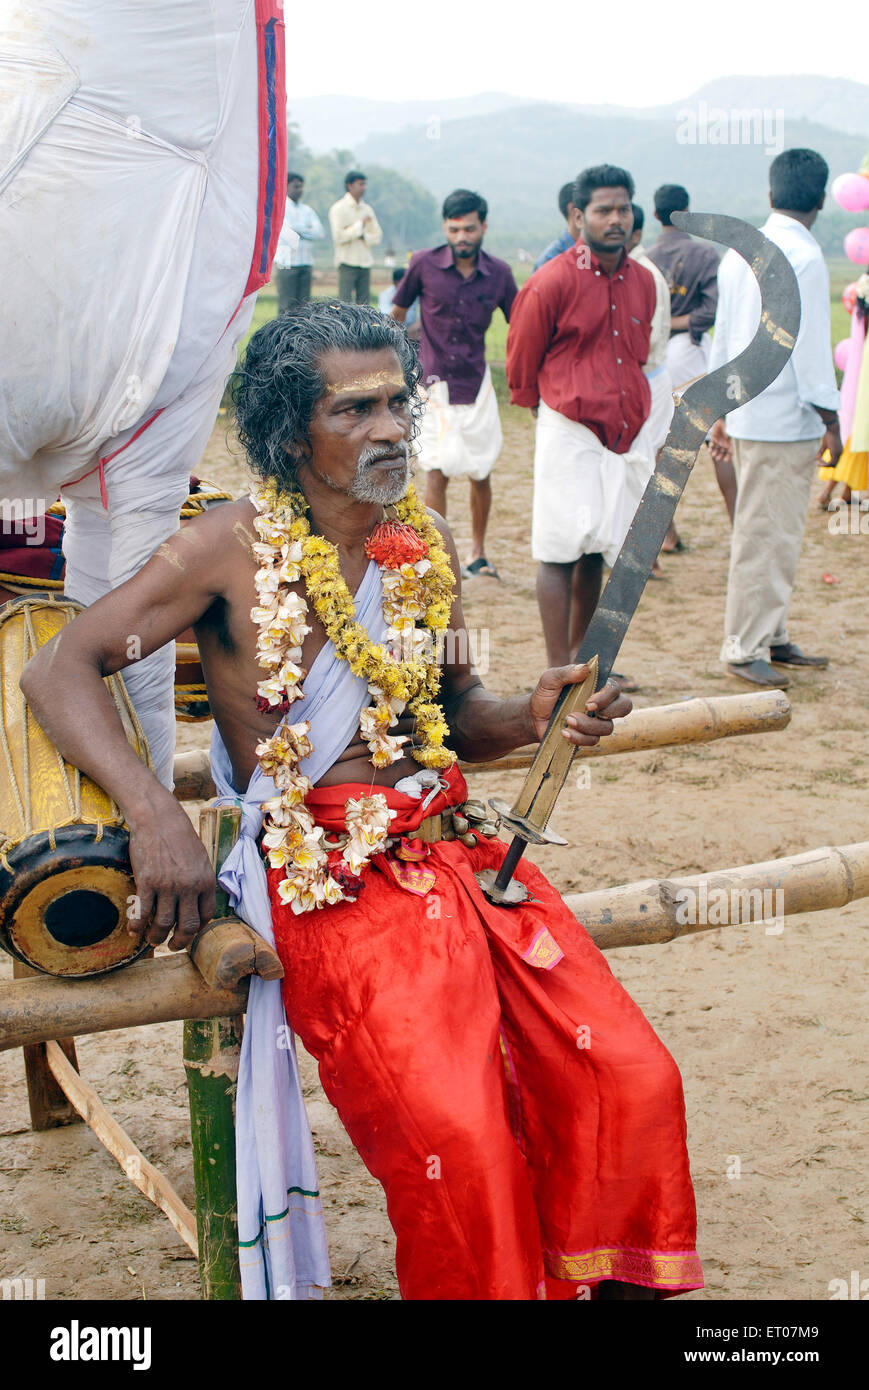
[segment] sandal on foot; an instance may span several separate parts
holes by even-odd
[[[467,565],[463,565],[461,570],[463,578],[468,578],[480,576],[484,576],[496,578],[500,577],[495,567],[484,557],[479,557]]]

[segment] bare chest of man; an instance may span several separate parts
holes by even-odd
[[[255,565],[252,560],[231,586],[227,597],[216,601],[195,627],[195,631],[212,714],[233,766],[233,785],[243,793],[257,765],[256,744],[273,734],[283,717],[278,712],[261,714],[256,705],[257,683],[265,677],[256,655],[257,629],[249,614],[257,599],[254,581]],[[375,769],[370,760],[370,752],[358,729],[332,766],[318,780],[317,785],[337,785],[347,781],[388,787],[417,770],[419,765],[408,755],[384,769]],[[328,639],[325,631],[310,607],[306,622],[312,627],[302,647],[302,667],[307,672]],[[414,739],[415,721],[404,715],[390,732]],[[364,573],[364,566],[356,566],[345,576],[352,593],[357,589]]]

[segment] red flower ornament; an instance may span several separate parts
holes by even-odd
[[[403,563],[414,564],[428,555],[429,545],[412,526],[398,521],[388,520],[379,523],[365,542],[365,551],[369,558],[374,560],[381,566],[397,570]]]

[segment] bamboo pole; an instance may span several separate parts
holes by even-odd
[[[580,758],[598,758],[659,748],[715,741],[723,738],[781,730],[789,725],[791,709],[788,699],[781,691],[765,691],[744,695],[712,697],[697,697],[668,705],[636,709],[623,719],[616,721],[613,733],[605,738],[595,747],[578,748],[575,755]],[[490,763],[461,762],[459,766],[465,775],[500,770],[528,768],[537,752],[537,746],[521,748]]]
[[[105,1107],[94,1090],[73,1067],[57,1042],[49,1041],[45,1045],[48,1066],[59,1087],[99,1140],[118,1162],[129,1179],[148,1199],[164,1212],[173,1226],[194,1254],[198,1254],[195,1218],[167,1179],[151,1164]]]
[[[624,719],[617,722],[613,733],[596,747],[577,750],[577,756],[594,758],[690,743],[702,743],[737,736],[770,732],[785,728],[790,720],[790,703],[782,691],[761,691],[746,694],[692,699],[667,705],[634,710]],[[180,800],[208,799],[216,794],[210,774],[208,753],[204,750],[193,750],[176,756],[174,769],[175,797]],[[459,762],[464,775],[528,768],[537,750],[536,746],[519,749],[498,759],[483,763]]]
[[[75,980],[42,975],[27,980],[0,981],[0,1051],[40,1043],[50,1039],[73,1037],[142,1025],[184,1019],[201,1019],[237,1015],[246,1008],[248,981],[244,978],[233,990],[208,986],[185,952],[141,961],[109,975]]]
[[[184,1022],[184,1062],[188,1087],[199,1246],[199,1269],[203,1298],[210,1300],[237,1300],[241,1298],[238,1240],[234,1108],[242,1035],[241,1015]],[[206,807],[200,819],[200,835],[217,873],[238,837],[242,812],[238,806]],[[229,909],[226,894],[218,888],[216,918],[228,917]]]
[[[840,847],[821,847],[791,857],[669,880],[646,880],[590,893],[567,895],[564,901],[601,949],[652,944],[728,925],[752,925],[778,935],[783,917],[841,907],[852,901],[869,896],[869,841]]]

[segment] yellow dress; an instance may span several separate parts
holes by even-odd
[[[843,483],[856,493],[866,491],[869,480],[869,337],[862,354],[855,404],[855,411],[852,429],[836,467],[819,467],[819,475],[821,479]]]

